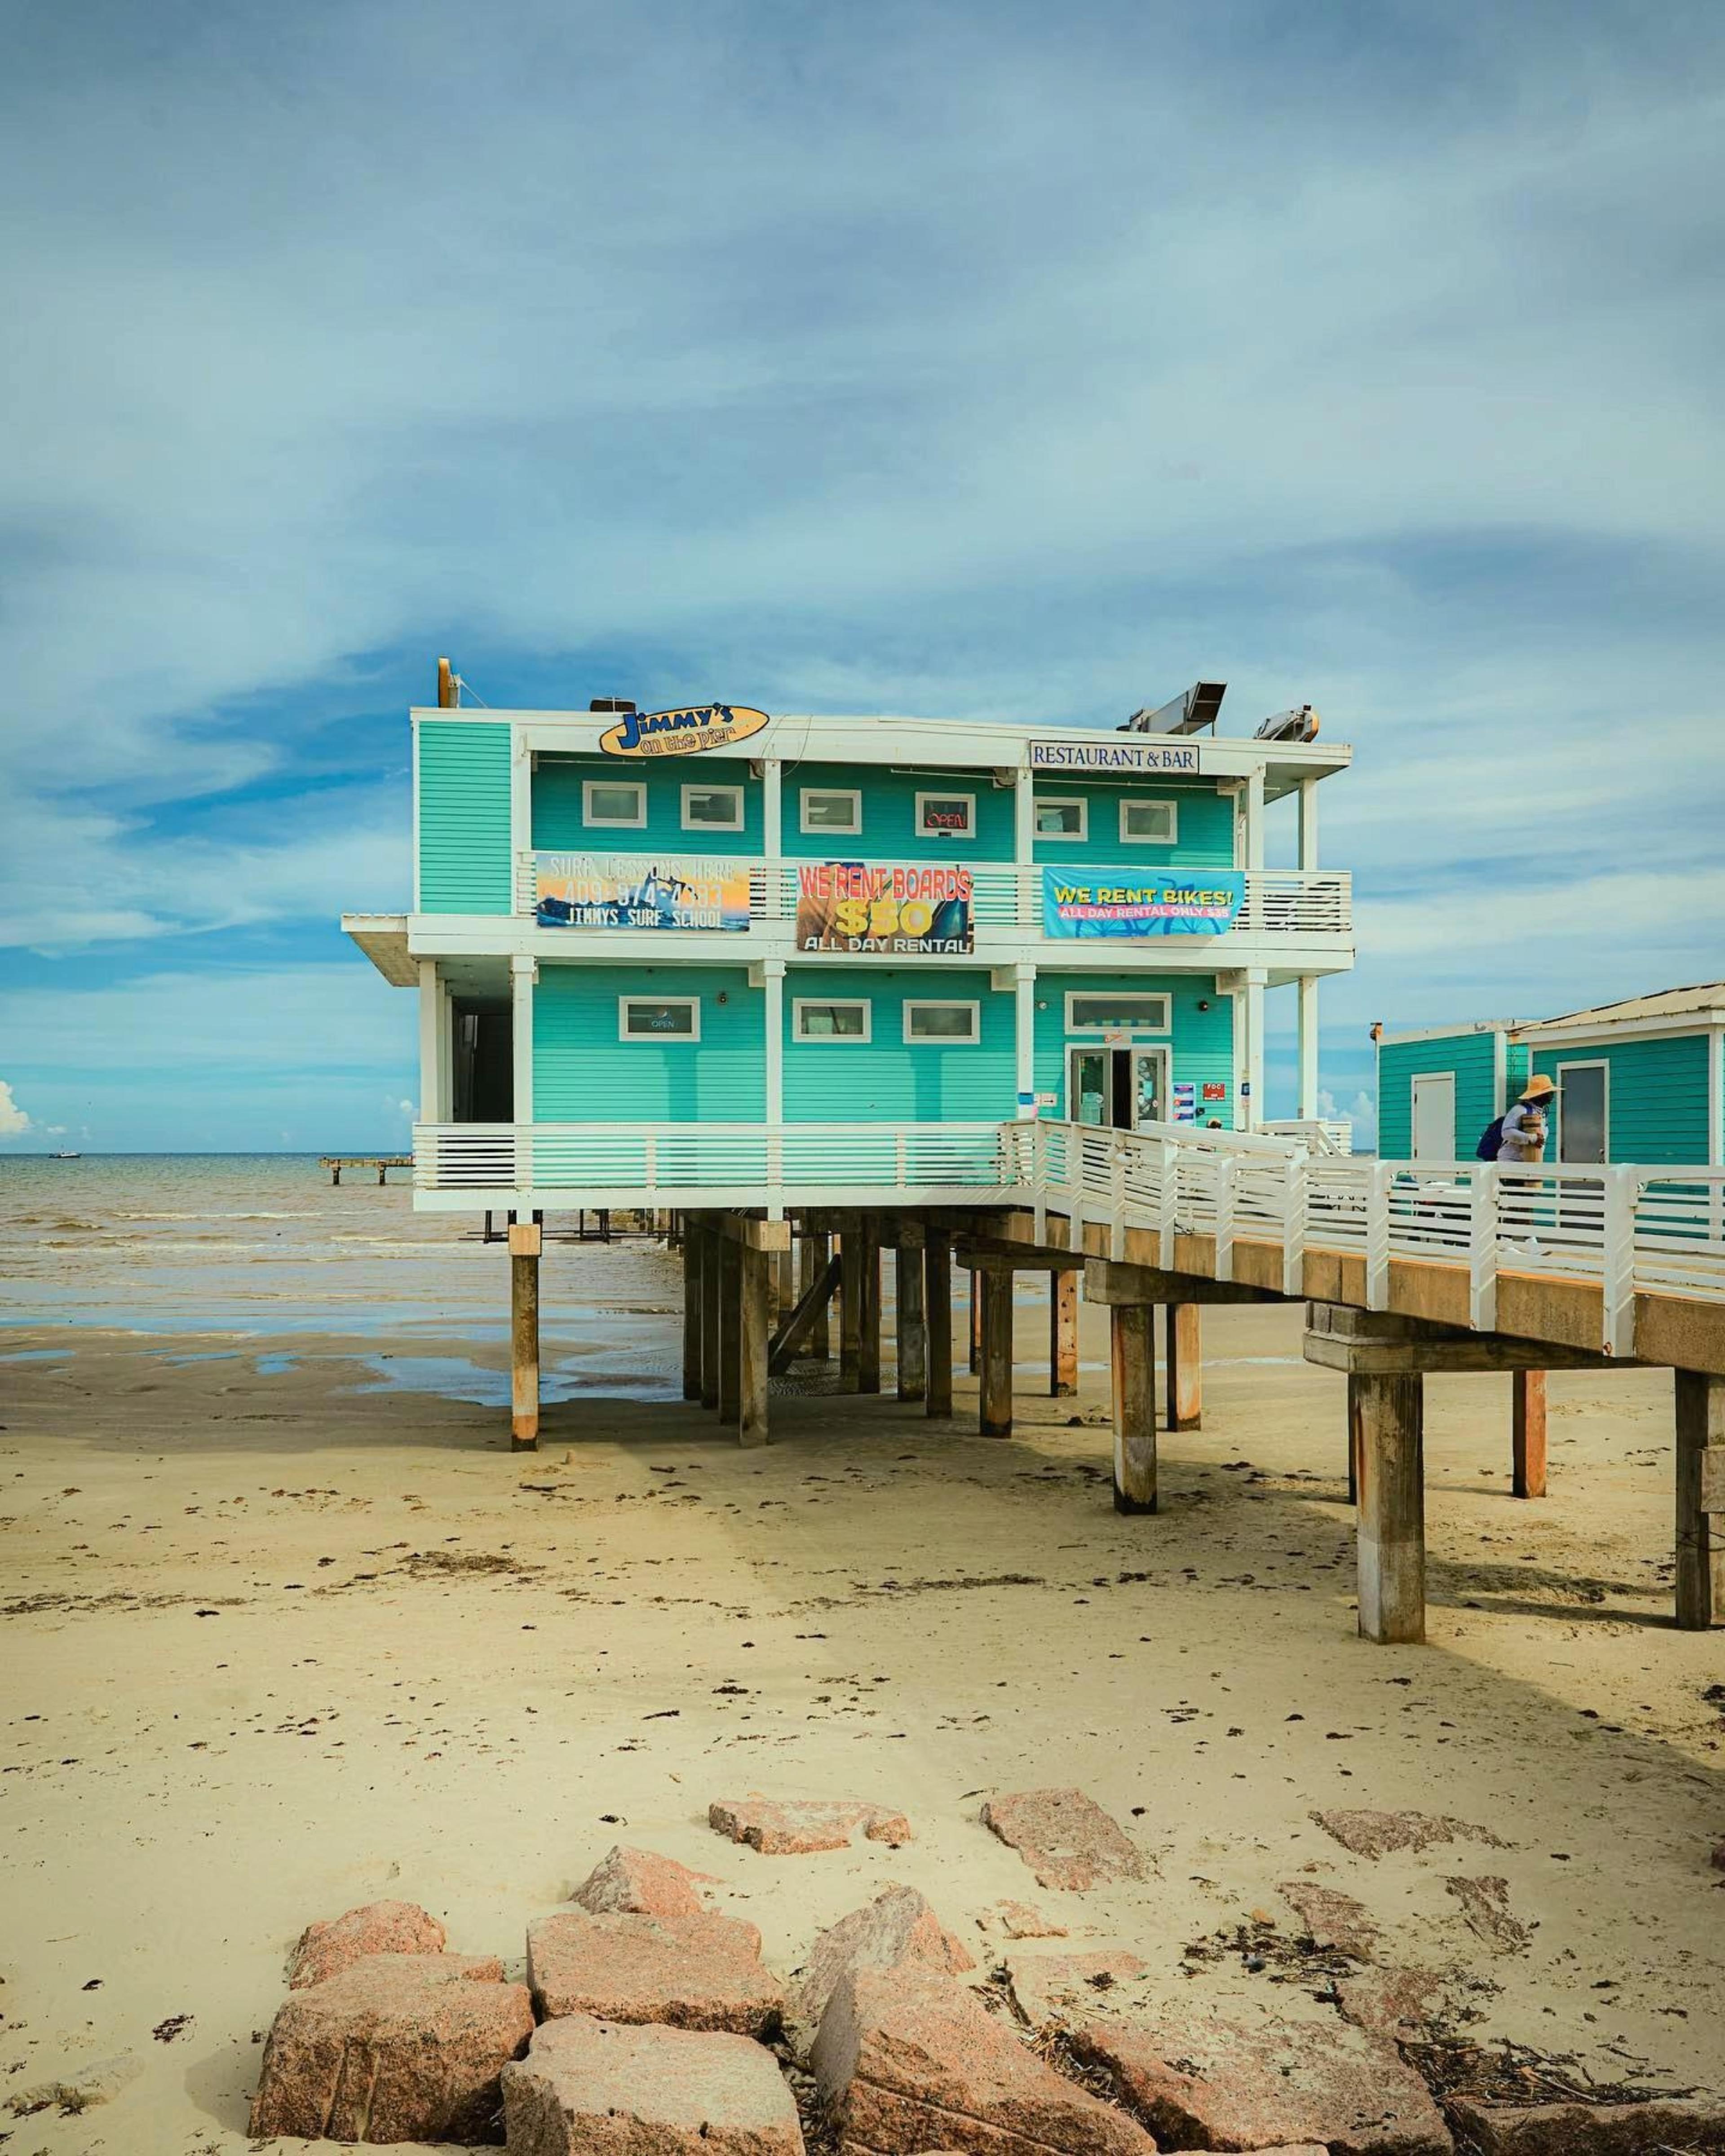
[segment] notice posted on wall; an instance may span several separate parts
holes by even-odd
[[[969,955],[973,952],[973,879],[969,868],[945,865],[823,862],[799,868],[794,940],[798,951],[895,955]]]
[[[1046,937],[1065,938],[1144,937],[1225,933],[1234,924],[1244,898],[1245,876],[1240,871],[1211,870],[1179,874],[1110,870],[1074,875],[1065,869],[1045,867],[1043,872],[1043,927]]]
[[[732,858],[657,857],[649,855],[582,855],[542,853],[536,855],[536,917],[539,927],[597,929],[747,932],[750,919],[750,877],[747,862]]]

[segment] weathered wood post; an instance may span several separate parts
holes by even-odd
[[[1349,1373],[1348,1383],[1351,1398],[1356,1400],[1360,1439],[1358,1540],[1358,1629],[1363,1637],[1380,1644],[1420,1643],[1425,1637],[1423,1443],[1423,1376]]]
[[[983,1323],[983,1292],[979,1274],[973,1269],[968,1276],[968,1369],[972,1375],[978,1375],[981,1370]]]
[[[722,1232],[719,1240],[720,1305],[718,1317],[718,1412],[722,1423],[735,1423],[740,1420],[742,1273],[742,1245]]]
[[[871,1219],[859,1223],[855,1239],[860,1246],[856,1389],[862,1394],[878,1394],[881,1389],[881,1332],[882,1313],[880,1245],[878,1226]]]
[[[1050,1302],[1050,1390],[1051,1397],[1072,1397],[1078,1390],[1079,1342],[1078,1339],[1079,1277],[1076,1271],[1057,1270],[1049,1276]]]
[[[1717,1614],[1711,1514],[1725,1507],[1725,1378],[1679,1368],[1675,1373],[1676,1466],[1676,1560],[1675,1623],[1680,1630],[1706,1630]]]
[[[511,1224],[507,1239],[511,1260],[511,1450],[516,1451],[536,1450],[540,1414],[539,1267],[543,1230],[536,1222]]]
[[[901,1400],[913,1401],[924,1399],[927,1383],[927,1337],[924,1265],[921,1231],[914,1226],[901,1223],[895,1253],[895,1286],[897,1347],[896,1366],[896,1394]]]
[[[839,1236],[840,1279],[839,1296],[839,1357],[841,1386],[848,1392],[858,1391],[859,1353],[861,1320],[863,1242],[860,1227],[854,1224],[847,1225]]]
[[[795,1253],[788,1246],[783,1250],[772,1254],[768,1316],[770,1325],[776,1327],[794,1310],[798,1298]]]
[[[1358,1397],[1350,1383],[1347,1395],[1348,1471],[1348,1502],[1351,1507],[1358,1503],[1361,1436]]]
[[[704,1236],[692,1220],[686,1224],[681,1243],[683,1293],[682,1326],[682,1396],[685,1401],[699,1402],[702,1395],[702,1274]]]
[[[334,1163],[332,1166],[331,1178],[332,1187],[338,1187],[341,1180],[341,1167],[339,1163]]]
[[[721,1343],[722,1297],[722,1257],[720,1235],[713,1215],[691,1223],[691,1240],[698,1240],[701,1252],[701,1405],[716,1411],[721,1394]]]
[[[1124,1514],[1154,1513],[1158,1508],[1158,1466],[1153,1304],[1116,1303],[1110,1306],[1111,1391],[1113,1425],[1113,1502],[1116,1512]]]
[[[982,1319],[981,1363],[979,1396],[979,1428],[982,1435],[1005,1437],[1012,1435],[1013,1419],[1012,1390],[1014,1309],[1014,1273],[1007,1267],[989,1265],[972,1276],[979,1283]]]
[[[798,1255],[798,1296],[805,1296],[825,1270],[830,1255],[830,1236],[824,1235],[804,1235],[800,1240]],[[824,1361],[831,1356],[829,1309],[824,1304],[807,1335],[804,1353]]]
[[[1518,1498],[1540,1498],[1547,1495],[1547,1373],[1531,1369],[1512,1372],[1512,1494]]]
[[[739,1250],[739,1297],[737,1435],[741,1446],[759,1445],[768,1442],[768,1363],[770,1279],[778,1270],[776,1255],[747,1245]]]
[[[1166,1306],[1166,1426],[1170,1431],[1197,1430],[1202,1425],[1202,1306],[1193,1301]]]
[[[924,1232],[926,1368],[925,1413],[931,1418],[952,1416],[953,1372],[951,1239],[947,1228],[929,1225]]]

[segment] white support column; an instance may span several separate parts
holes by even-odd
[[[436,1101],[434,1121],[449,1121],[454,1116],[454,999],[447,983],[439,980],[436,994],[436,1024],[438,1037],[436,1056]]]
[[[782,760],[777,757],[762,759],[759,767],[762,788],[762,852],[768,862],[778,860],[782,853]]]
[[[533,760],[524,728],[512,727],[512,749],[511,767],[511,911],[516,906],[519,886],[517,865],[521,855],[532,850],[532,782]]]
[[[1298,1114],[1301,1119],[1315,1119],[1318,1115],[1319,1071],[1318,977],[1312,975],[1300,976],[1297,983]]]
[[[770,1129],[783,1123],[783,993],[786,968],[783,959],[762,960],[760,969],[765,995],[764,1026],[765,1120]]]
[[[1019,768],[1014,774],[1014,860],[1019,865],[1027,867],[1034,864],[1034,773],[1027,764]]]
[[[1021,1119],[1034,1120],[1036,1114],[1034,1101],[1034,1039],[1036,968],[1034,963],[1020,962],[1014,966],[1014,1029],[1016,1088],[1019,1097],[1018,1112]],[[1024,1096],[1032,1096],[1028,1106]]]
[[[1244,1011],[1245,1065],[1249,1089],[1239,1126],[1247,1132],[1257,1130],[1264,1121],[1264,1000],[1266,982],[1266,968],[1251,967],[1244,973],[1245,994],[1235,1008]]]
[[[534,1116],[533,1053],[534,1031],[534,992],[537,978],[537,963],[531,957],[516,956],[511,959],[511,998],[512,1119],[516,1124],[531,1124]]]
[[[1306,778],[1300,782],[1298,801],[1298,866],[1303,872],[1313,872],[1318,868],[1318,829],[1317,781],[1316,778]]]
[[[1265,778],[1261,763],[1247,776],[1245,792],[1245,868],[1250,872],[1261,871],[1264,866]]]
[[[441,1108],[444,1092],[441,1055],[444,1029],[442,1022],[443,993],[434,959],[422,957],[418,962],[418,998],[419,1086],[418,1121],[431,1124],[445,1120]]]

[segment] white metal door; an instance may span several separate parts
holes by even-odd
[[[1609,1091],[1607,1066],[1604,1062],[1560,1065],[1558,1070],[1558,1158],[1565,1164],[1604,1163],[1609,1158]]]
[[[1452,1163],[1457,1158],[1455,1080],[1453,1073],[1417,1075],[1412,1079],[1412,1155],[1414,1159]]]

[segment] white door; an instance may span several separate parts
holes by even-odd
[[[1451,1073],[1414,1076],[1412,1082],[1412,1152],[1414,1160],[1453,1163],[1456,1158],[1455,1076]]]

